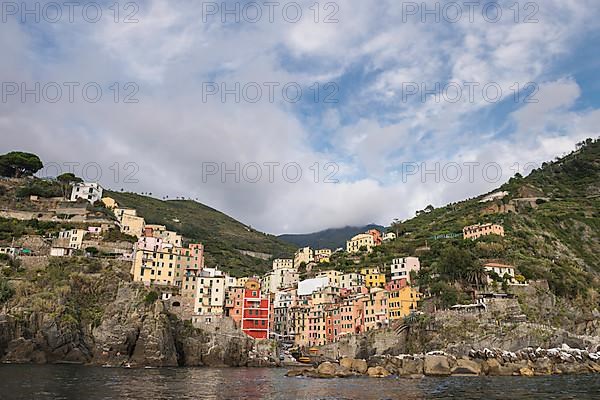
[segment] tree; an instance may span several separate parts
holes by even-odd
[[[474,262],[471,266],[467,271],[466,278],[469,283],[473,285],[478,289],[482,287],[483,285],[487,283],[488,276],[485,267],[479,263]]]
[[[82,178],[77,177],[72,173],[63,173],[56,178],[56,180],[60,183],[62,192],[63,194],[63,198],[67,198],[69,192],[73,184],[83,182]]]
[[[440,274],[446,277],[448,281],[453,282],[467,278],[467,272],[473,269],[475,261],[472,255],[469,251],[456,247],[450,246],[443,249],[440,255],[440,260],[438,264],[438,269]]]
[[[34,174],[38,171],[43,168],[43,164],[37,155],[23,152],[11,152],[4,155],[0,156],[0,175],[8,177],[15,177],[17,178],[25,176],[30,176]]]

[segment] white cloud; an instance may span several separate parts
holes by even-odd
[[[585,33],[598,29],[598,15],[592,1],[547,1],[540,9],[539,24],[490,23],[425,24],[415,21],[401,23],[401,5],[395,1],[367,2],[341,1],[337,24],[314,24],[311,13],[300,23],[219,24],[218,19],[204,24],[199,3],[155,0],[140,9],[139,24],[123,25],[104,20],[99,24],[63,24],[28,27],[14,23],[0,24],[1,75],[15,81],[97,81],[105,88],[104,100],[93,105],[83,101],[33,104],[12,101],[0,106],[1,150],[22,149],[39,153],[46,162],[98,162],[103,168],[102,182],[108,186],[162,195],[194,197],[255,227],[272,232],[301,232],[352,224],[387,223],[396,217],[406,218],[430,203],[437,206],[487,191],[499,184],[479,178],[474,182],[451,183],[411,176],[403,183],[402,163],[416,162],[439,163],[475,161],[500,163],[507,179],[515,162],[543,161],[570,149],[577,140],[598,135],[600,111],[576,109],[583,90],[569,73],[557,80],[556,65],[573,51]],[[501,126],[482,126],[485,113],[491,113],[495,106],[478,98],[476,102],[398,102],[403,82],[445,82],[452,81],[499,82],[507,94],[514,83],[540,82],[539,104],[515,105],[515,110]],[[317,116],[307,104],[232,102],[221,103],[217,95],[206,103],[202,101],[202,82],[298,82],[305,84],[338,80],[345,97],[340,103]],[[203,182],[202,165],[208,162],[224,163],[231,168],[237,163],[296,162],[302,166],[303,176],[298,183],[286,183],[279,173],[274,183],[225,183],[213,176]],[[139,104],[113,103],[109,84],[135,81],[140,86]],[[325,163],[337,162],[339,184],[323,183]],[[137,183],[123,182],[126,162],[138,164]],[[117,183],[110,168],[117,161],[121,169]],[[319,183],[314,183],[314,164],[320,163]],[[304,11],[315,2],[302,1]],[[44,42],[51,44],[50,49],[41,49]],[[513,123],[510,133],[502,131]]]

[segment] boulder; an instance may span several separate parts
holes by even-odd
[[[426,355],[424,362],[424,374],[428,376],[447,376],[451,374],[451,371],[447,356],[443,355]]]
[[[334,364],[330,362],[324,362],[318,366],[316,371],[318,375],[322,376],[323,377],[335,377],[337,368],[336,369],[336,364]]]
[[[500,368],[501,366],[498,360],[494,358],[492,358],[485,360],[482,364],[482,370],[483,374],[487,375],[494,376],[500,375]]]
[[[533,370],[536,376],[537,375],[547,375],[552,374],[553,368],[553,364],[549,358],[547,357],[543,357],[535,360],[533,364]]]
[[[414,375],[416,376],[423,375],[424,368],[424,364],[423,359],[417,358],[402,358],[402,365],[400,370],[399,368],[398,374],[404,376],[409,376]]]
[[[451,371],[453,375],[480,375],[482,370],[481,365],[475,361],[468,359],[461,358],[457,360],[457,364],[453,367]]]
[[[367,371],[367,375],[370,377],[374,377],[379,378],[388,377],[390,374],[386,369],[380,366],[376,366],[378,367],[369,367]]]
[[[366,373],[368,369],[368,365],[366,361],[361,359],[353,359],[352,362],[351,370],[356,372],[360,374],[364,374]]]
[[[590,371],[591,372],[596,373],[600,373],[600,364],[596,363],[596,362],[591,361],[587,364]]]
[[[354,361],[354,359],[350,358],[342,358],[340,361],[340,365],[345,368],[349,370],[352,370],[352,366]]]
[[[525,376],[530,377],[534,376],[534,370],[529,367],[522,367],[524,368],[520,368],[519,373],[521,376]]]

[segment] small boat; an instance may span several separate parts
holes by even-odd
[[[309,357],[303,356],[298,358],[298,362],[305,364],[311,364],[312,362],[311,358]]]

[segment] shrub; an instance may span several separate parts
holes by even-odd
[[[1,304],[9,300],[14,294],[14,290],[11,285],[10,285],[6,279],[0,279],[0,304]]]
[[[144,301],[147,305],[150,305],[157,301],[159,297],[158,293],[155,291],[151,291],[146,294]]]

